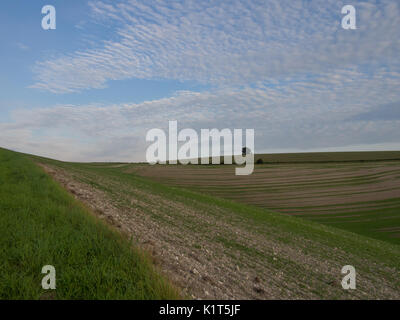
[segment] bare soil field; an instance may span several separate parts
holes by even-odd
[[[234,176],[234,166],[225,165],[215,166],[167,166],[157,165],[152,167],[148,166],[131,166],[126,168],[126,172],[132,172],[170,185],[184,187],[218,196],[284,213],[303,217],[320,222],[336,226],[380,239],[398,243],[400,234],[396,227],[400,227],[400,161],[379,161],[375,162],[353,162],[305,164],[301,163],[256,165],[253,174],[248,176]]]

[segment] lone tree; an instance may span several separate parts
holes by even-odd
[[[249,148],[245,147],[243,147],[242,150],[242,156],[246,156],[247,154],[251,154],[251,150]]]

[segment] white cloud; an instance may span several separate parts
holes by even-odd
[[[400,73],[389,72],[382,68],[371,74],[360,71],[357,67],[344,71],[329,73],[308,80],[301,78],[282,83],[278,81],[273,84],[259,84],[254,88],[245,87],[241,89],[223,88],[201,93],[184,91],[167,98],[135,104],[125,104],[105,106],[88,105],[62,106],[30,110],[17,110],[12,113],[13,122],[0,123],[1,138],[0,144],[4,146],[66,160],[85,161],[144,161],[146,146],[145,138],[147,130],[154,128],[167,128],[169,120],[178,120],[179,130],[188,127],[198,130],[202,128],[254,128],[256,133],[256,151],[293,150],[323,150],[330,148],[342,150],[351,146],[359,148],[369,145],[375,150],[379,144],[384,148],[400,142],[400,119],[396,118],[391,119],[373,116],[381,106],[400,102]],[[368,117],[364,118],[359,116],[367,113]]]
[[[36,80],[33,87],[56,93],[66,93],[105,88],[110,80],[136,79],[173,79],[181,81],[190,80],[209,84],[212,89],[205,92],[181,91],[172,96],[136,104],[100,105],[58,105],[50,108],[14,110],[11,121],[0,123],[0,146],[66,160],[85,161],[143,161],[146,147],[145,138],[147,130],[157,127],[166,128],[169,120],[178,120],[179,128],[254,128],[256,132],[256,151],[283,150],[287,151],[359,148],[391,148],[400,142],[400,120],[393,116],[393,107],[400,103],[400,41],[400,2],[391,0],[373,1],[357,1],[357,30],[342,30],[340,10],[345,3],[337,0],[311,1],[278,0],[262,1],[235,0],[229,1],[119,1],[104,0],[90,2],[92,17],[95,21],[115,31],[115,35],[85,50],[61,54],[55,58],[37,62],[34,69]],[[81,25],[82,33],[91,21]]]
[[[257,1],[237,0],[225,2],[203,1],[162,2],[158,1],[104,1],[90,1],[90,6],[95,17],[114,28],[117,36],[113,39],[104,39],[104,43],[95,48],[59,56],[55,59],[38,62],[35,67],[36,81],[33,87],[59,93],[79,91],[90,88],[104,88],[108,81],[133,78],[146,79],[160,79],[193,80],[220,86],[247,85],[257,82],[305,74],[322,74],[355,65],[367,65],[371,70],[383,64],[399,70],[399,59],[400,43],[394,40],[400,37],[400,3],[392,0],[383,0],[378,3],[357,1],[358,29],[351,31],[341,29],[341,9],[345,2],[336,0],[316,1],[299,1],[285,0]]]

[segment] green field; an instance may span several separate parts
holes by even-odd
[[[188,188],[174,187],[153,167],[131,164],[102,164],[66,163],[32,156],[33,161],[46,166],[51,174],[71,192],[84,201],[94,203],[98,194],[106,203],[98,202],[100,218],[112,216],[112,223],[121,225],[141,245],[152,249],[156,260],[167,275],[174,280],[185,294],[194,298],[217,299],[245,298],[252,299],[353,299],[400,298],[400,246],[299,218],[272,212],[266,209],[192,191]],[[358,275],[357,290],[351,291],[343,290],[340,284],[342,266],[348,264],[355,266]],[[207,167],[190,168],[200,177],[208,174],[208,170],[221,170],[211,166]],[[146,168],[153,171],[163,183],[140,176]],[[180,175],[175,171],[175,178],[188,179],[183,170]],[[215,181],[226,180],[228,176],[214,176]],[[174,166],[160,166],[160,170]],[[181,170],[187,167],[177,166]]]
[[[400,161],[400,151],[354,151],[350,152],[319,152],[297,153],[282,153],[260,154],[254,154],[254,162],[257,164],[288,164],[331,163],[339,163],[348,162],[357,163],[386,161]],[[210,157],[207,161],[211,164],[213,159],[218,161],[218,157]],[[219,157],[220,164],[223,163],[224,156]],[[201,164],[201,157],[197,162]],[[232,161],[234,164],[234,159]]]
[[[105,298],[161,299],[178,297],[178,293],[169,283],[179,288],[179,295],[200,299],[400,299],[400,246],[381,241],[307,220],[273,212],[267,209],[192,191],[188,188],[170,186],[162,175],[163,183],[141,176],[146,168],[158,168],[141,165],[117,163],[68,163],[1,150],[0,155],[1,268],[0,293],[1,298],[65,299],[74,298]],[[57,289],[49,293],[41,289],[41,267],[48,263],[57,268]],[[344,290],[341,286],[341,268],[349,263],[357,269],[357,290]],[[199,176],[217,168],[195,167]],[[147,256],[132,247],[132,242],[142,250],[146,250]]]
[[[130,241],[93,216],[86,207],[77,201],[50,178],[26,156],[5,150],[0,148],[0,299],[169,299],[178,297],[177,291],[167,281],[157,274],[148,257],[142,252],[132,247]],[[41,286],[42,279],[45,275],[40,273],[44,265],[53,265],[56,269],[56,290],[44,290]]]
[[[262,159],[264,163],[299,163],[322,162],[349,162],[347,161],[356,162],[376,161],[395,160],[400,160],[400,151],[359,151],[357,152],[320,152],[298,153],[288,153],[266,154],[261,154],[255,155],[255,161]]]

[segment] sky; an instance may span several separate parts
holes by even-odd
[[[152,128],[167,129],[169,120],[178,120],[178,128],[255,129],[255,149],[256,153],[281,152],[375,150],[400,150],[400,2],[396,0],[265,0],[261,1],[245,0],[215,1],[201,0],[179,1],[144,0],[81,0],[77,1],[45,0],[4,0],[0,5],[0,147],[68,161],[144,161],[147,147],[146,134]],[[43,5],[53,5],[56,10],[56,30],[44,30],[41,25]],[[352,4],[356,10],[356,30],[342,28],[342,6]]]

